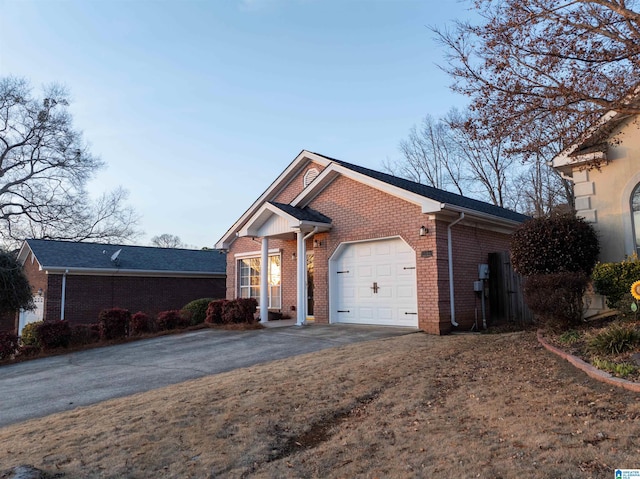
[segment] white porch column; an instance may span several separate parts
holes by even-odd
[[[305,286],[306,282],[306,252],[304,234],[301,230],[296,232],[297,240],[297,322],[296,324],[300,326],[306,324],[306,290]]]
[[[268,259],[268,238],[263,236],[261,246],[261,259],[260,282],[260,322],[264,323],[268,322],[268,280],[268,268],[269,264]]]

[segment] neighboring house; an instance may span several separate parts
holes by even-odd
[[[20,312],[17,322],[18,333],[27,322],[39,320],[67,320],[74,323],[95,323],[101,310],[114,307],[124,308],[133,312],[142,311],[153,316],[162,311],[180,308],[192,300],[205,297],[225,298],[226,255],[219,250],[192,250],[44,240],[28,240],[23,243],[18,256],[33,290],[37,310]]]
[[[552,161],[552,166],[574,182],[575,207],[579,216],[583,217],[592,224],[598,235],[601,249],[599,260],[603,262],[619,262],[632,255],[640,252],[640,127],[637,116],[610,112],[602,118],[598,124],[587,132]],[[587,317],[602,311],[606,308],[602,297],[596,296],[591,299]]]
[[[311,319],[318,323],[356,323],[415,327],[434,334],[445,334],[453,329],[470,330],[480,313],[479,294],[474,293],[474,282],[479,280],[479,265],[487,265],[489,253],[508,251],[511,231],[528,217],[499,207],[303,150],[216,244],[216,248],[227,249],[227,298],[252,297],[259,300],[261,321],[268,321],[268,310],[294,317],[300,325]]]

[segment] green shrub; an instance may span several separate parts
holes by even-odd
[[[39,346],[39,339],[37,333],[37,329],[39,325],[43,323],[43,321],[36,321],[25,325],[21,333],[21,341],[22,345],[27,346]]]
[[[191,301],[182,308],[183,316],[189,318],[191,325],[195,325],[203,323],[205,321],[209,304],[211,302],[215,300],[214,298],[202,298]]]
[[[72,334],[71,327],[68,321],[60,320],[56,320],[54,321],[45,321],[38,325],[37,330],[37,334],[40,345],[44,349],[67,348],[70,343]]]
[[[0,359],[6,359],[10,358],[17,352],[19,345],[19,341],[17,335],[6,331],[0,331]]]
[[[126,338],[128,336],[129,324],[131,318],[131,314],[128,310],[120,308],[103,309],[100,313],[98,322],[100,330],[100,336],[101,340],[109,340]]]
[[[591,352],[604,355],[608,354],[615,355],[631,349],[636,345],[640,343],[640,332],[633,327],[629,325],[618,324],[614,323],[603,331],[599,333],[589,340],[588,347]]]
[[[589,279],[584,273],[576,272],[564,272],[552,274],[535,275],[525,278],[523,289],[524,300],[534,314],[536,321],[552,329],[559,330],[566,330],[581,323],[583,311],[583,303],[582,298],[588,284]]]
[[[595,292],[606,297],[607,305],[611,308],[620,309],[619,302],[626,293],[630,293],[631,286],[635,281],[640,280],[640,261],[636,255],[634,255],[621,262],[615,263],[598,263],[595,267],[591,276]]]
[[[625,377],[637,371],[638,368],[634,365],[629,363],[617,363],[604,359],[603,359],[597,357],[592,359],[592,364],[597,368],[603,370],[620,377]]]
[[[565,272],[580,272],[590,275],[596,262],[599,251],[598,239],[594,228],[582,218],[578,218],[572,214],[562,214],[531,219],[519,226],[512,236],[511,243],[511,259],[515,270],[524,276]]]

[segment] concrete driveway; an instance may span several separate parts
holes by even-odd
[[[347,344],[413,333],[416,329],[352,325],[310,325],[302,327],[296,326],[247,331],[204,330],[168,336],[41,359],[0,367],[0,427],[33,418],[92,404],[109,399],[128,395],[234,369]]]

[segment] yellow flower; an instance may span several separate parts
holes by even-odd
[[[635,299],[640,300],[640,281],[637,281],[633,283],[631,287],[631,293]]]

